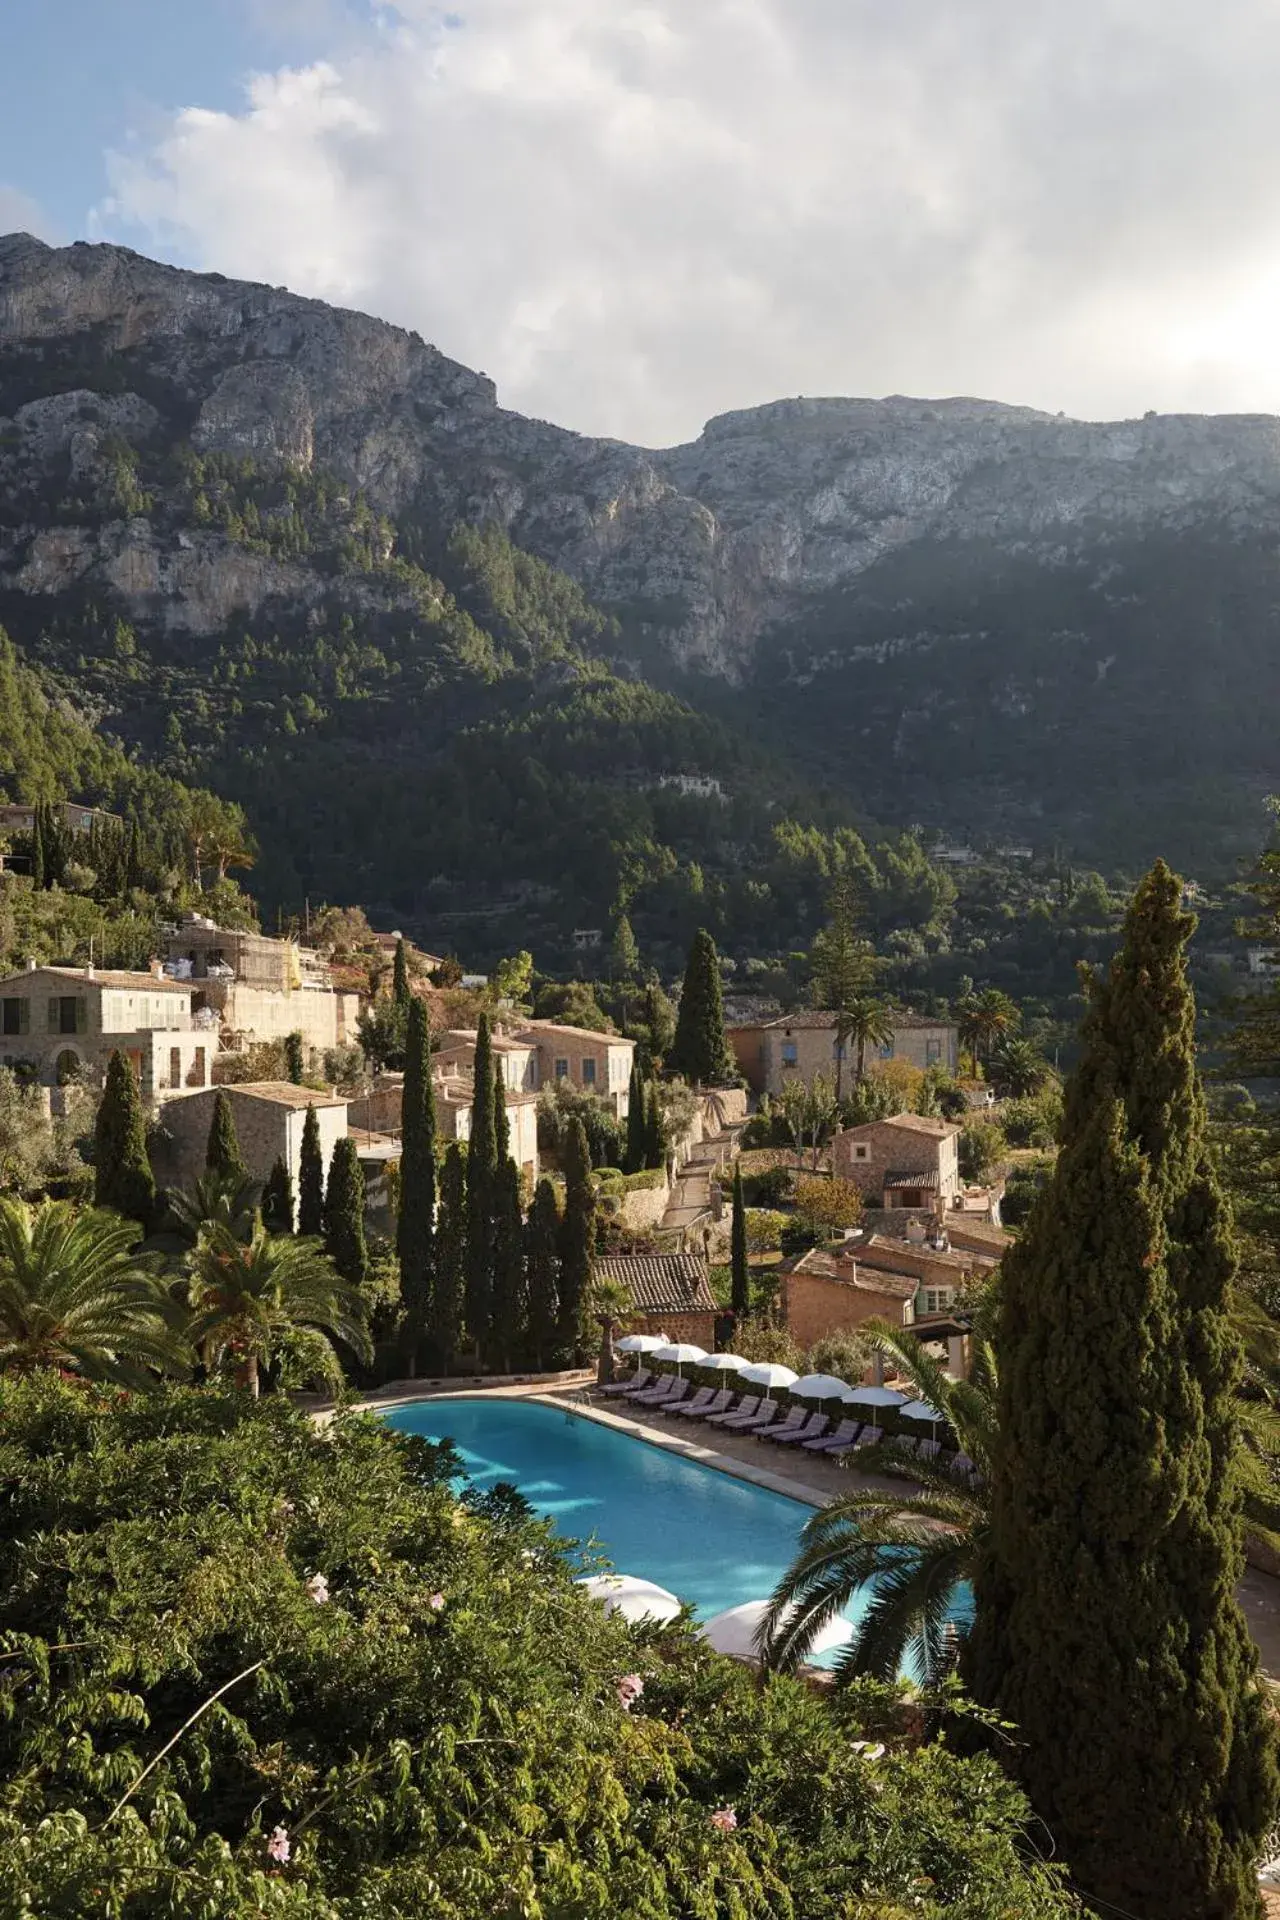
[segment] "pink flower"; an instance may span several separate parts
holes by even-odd
[[[737,1815],[732,1807],[726,1806],[718,1809],[710,1815],[710,1823],[718,1832],[727,1833],[735,1831],[738,1825]]]
[[[633,1673],[621,1677],[617,1684],[617,1696],[621,1707],[628,1711],[644,1692],[644,1681],[639,1674]]]
[[[317,1604],[326,1604],[330,1598],[329,1586],[326,1578],[323,1574],[317,1573],[309,1577],[305,1584],[305,1590],[311,1599]]]
[[[283,1865],[289,1863],[291,1852],[291,1844],[287,1830],[281,1826],[276,1826],[268,1840],[266,1848],[268,1855],[274,1862]]]
[[[445,1596],[441,1591],[436,1591],[429,1596],[428,1603],[429,1607],[434,1611],[438,1612],[445,1608],[446,1602]]]

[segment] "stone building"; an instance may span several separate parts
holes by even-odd
[[[728,1027],[727,1035],[741,1071],[754,1092],[777,1097],[791,1080],[809,1084],[820,1073],[833,1080],[837,1063],[836,1023],[832,1011],[799,1011],[772,1019],[744,1022]],[[888,1043],[866,1049],[865,1065],[900,1059],[922,1069],[937,1066],[953,1076],[958,1067],[958,1030],[954,1023],[910,1012],[892,1011],[893,1033]],[[856,1042],[844,1043],[843,1080],[849,1086],[857,1056]]]
[[[511,1092],[536,1092],[538,1087],[538,1054],[536,1045],[532,1040],[513,1038],[500,1032],[491,1035],[491,1046],[495,1062],[501,1065],[505,1085]],[[473,1073],[478,1031],[471,1029],[447,1029],[441,1036],[440,1046],[432,1052],[433,1069],[446,1074],[452,1072]]]
[[[208,1137],[218,1091],[230,1102],[242,1155],[251,1178],[265,1183],[277,1158],[283,1158],[293,1183],[296,1204],[299,1186],[302,1138],[308,1108],[315,1108],[326,1180],[334,1146],[347,1132],[347,1100],[286,1082],[261,1082],[228,1085],[169,1103],[163,1114],[163,1136],[152,1155],[160,1184],[190,1188],[203,1171]]]
[[[191,988],[152,972],[35,966],[0,981],[0,1065],[29,1070],[40,1083],[53,1088],[80,1074],[101,1081],[113,1051],[121,1051],[133,1066],[144,1102],[150,1106],[209,1084],[218,1038],[216,1027],[193,1014]]]
[[[876,1207],[948,1210],[961,1194],[958,1160],[959,1125],[909,1112],[838,1131],[831,1144],[834,1175],[855,1185],[868,1202]]]
[[[236,1051],[253,1044],[280,1041],[297,1031],[312,1056],[356,1041],[359,994],[335,990],[329,964],[318,954],[293,942],[242,930],[225,929],[203,916],[188,912],[166,941],[165,975],[191,988],[194,1009],[209,1009],[215,1016],[226,1048]]]
[[[628,1117],[630,1078],[636,1042],[622,1035],[600,1032],[546,1020],[531,1020],[515,1031],[512,1039],[532,1046],[537,1056],[537,1088],[552,1087],[564,1080],[579,1090],[597,1094],[605,1100],[618,1120]]]
[[[537,1136],[537,1095],[531,1092],[508,1092],[504,1101],[511,1154],[530,1192],[539,1175]],[[441,1137],[448,1141],[466,1142],[470,1139],[474,1086],[470,1075],[447,1075],[436,1079],[434,1083],[437,1124]]]
[[[716,1321],[719,1310],[710,1288],[706,1263],[700,1254],[687,1253],[658,1255],[611,1255],[598,1258],[594,1264],[597,1280],[616,1282],[627,1288],[635,1308],[627,1321],[627,1331],[668,1335],[673,1342],[687,1342],[701,1346],[706,1353],[714,1350]]]
[[[813,1248],[796,1259],[782,1277],[782,1293],[788,1330],[803,1349],[831,1333],[856,1330],[872,1319],[882,1319],[898,1326],[909,1326],[914,1319],[918,1279],[909,1273],[862,1265],[851,1249],[841,1246],[833,1248]]]

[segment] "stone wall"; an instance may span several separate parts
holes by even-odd
[[[783,1294],[788,1330],[800,1346],[806,1349],[824,1336],[833,1332],[857,1329],[873,1318],[882,1318],[897,1326],[904,1324],[904,1302],[900,1293],[881,1293],[866,1285],[855,1286],[801,1271],[789,1274],[784,1281]]]

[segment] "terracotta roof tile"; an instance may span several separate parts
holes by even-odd
[[[95,969],[91,974],[84,969],[49,965],[27,970],[0,980],[0,985],[10,986],[42,976],[52,975],[81,985],[96,986],[117,990],[137,990],[184,993],[190,997],[192,982],[180,982],[141,971]]]
[[[346,1107],[350,1104],[345,1098],[288,1082],[267,1081],[254,1083],[228,1083],[218,1089],[232,1097],[241,1096],[283,1106],[304,1110],[309,1106],[320,1108]]]

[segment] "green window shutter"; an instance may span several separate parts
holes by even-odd
[[[31,1002],[24,998],[19,1000],[18,1030],[20,1035],[29,1034],[30,1028]]]
[[[78,995],[75,1005],[75,1030],[78,1035],[87,1033],[89,1024],[88,1017],[88,1006],[86,997]]]
[[[52,996],[48,1001],[48,1032],[57,1033],[60,1029],[60,999]]]

